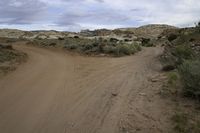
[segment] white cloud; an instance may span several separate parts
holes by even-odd
[[[200,4],[199,0],[164,0],[166,1],[160,0],[151,0],[153,1],[146,0],[142,0],[138,1],[134,0],[115,0],[115,3],[111,0],[106,0],[104,5],[109,5],[110,7],[111,8],[123,10],[128,12],[128,10],[135,10],[134,14],[130,14],[130,18],[133,19],[137,19],[142,20],[140,21],[147,24],[150,23],[163,23],[178,26],[183,26],[194,25],[192,24],[200,19]]]
[[[123,27],[138,26],[151,23],[156,23],[173,25],[178,26],[191,26],[200,19],[200,4],[199,0],[145,0],[79,0],[17,0],[0,0],[0,6],[1,4],[0,10],[3,14],[0,14],[0,24],[5,26],[12,27],[20,28],[37,29],[35,28],[41,29],[72,30],[76,31],[82,28],[112,28]]]

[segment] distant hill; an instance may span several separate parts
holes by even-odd
[[[92,31],[88,30],[83,30],[82,32],[78,33],[65,32],[53,31],[54,30],[46,31],[41,30],[35,31],[24,31],[13,29],[0,29],[0,37],[17,38],[24,38],[28,39],[29,38],[31,39],[39,37],[44,38],[51,38],[55,39],[55,38],[71,36],[75,36],[75,35],[88,37],[95,36],[116,36],[120,38],[121,37],[130,37],[137,38],[135,37],[141,38],[141,37],[153,39],[151,38],[157,38],[164,30],[169,29],[177,29],[177,27],[166,25],[150,24],[152,25],[147,25],[136,28],[121,28],[113,30],[104,29],[100,29]]]
[[[121,28],[117,30],[126,31],[133,32],[136,36],[140,37],[151,38],[155,38],[159,36],[164,30],[171,29],[176,29],[178,28],[173,26],[167,25],[165,25],[161,24],[163,25],[157,24],[149,24],[151,25],[146,25],[136,28]]]
[[[0,29],[0,37],[4,37],[13,38],[18,38],[26,33],[24,32],[26,31],[23,31],[15,29]]]

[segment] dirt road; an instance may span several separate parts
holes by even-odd
[[[148,48],[133,56],[120,58],[106,58],[86,57],[76,56],[59,52],[20,45],[15,47],[19,50],[28,53],[29,59],[26,63],[22,65],[15,71],[0,80],[0,132],[3,133],[102,133],[133,132],[155,133],[160,132],[165,128],[165,117],[161,121],[163,107],[164,105],[161,100],[152,102],[160,98],[154,96],[158,91],[149,86],[149,77],[154,76],[160,68],[156,58],[161,51],[161,48]],[[146,98],[151,99],[146,101]]]

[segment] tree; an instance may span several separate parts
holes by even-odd
[[[196,22],[196,28],[199,33],[200,31],[200,20],[197,24]]]

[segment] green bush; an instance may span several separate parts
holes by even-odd
[[[125,44],[121,43],[119,44],[115,45],[117,46],[107,45],[103,47],[103,52],[107,54],[112,54],[116,56],[130,55],[136,53],[137,51],[141,51],[141,46],[138,44],[133,44],[135,43],[131,44]]]
[[[71,50],[77,49],[78,47],[78,45],[76,44],[68,44],[70,45],[65,45],[64,48]]]
[[[14,52],[9,50],[0,50],[0,63],[2,63],[8,61],[14,60],[18,55]]]
[[[140,45],[136,43],[137,44],[134,44],[130,45],[136,49],[136,51],[141,51],[142,49]]]
[[[188,116],[186,114],[182,113],[176,113],[176,114],[172,116],[172,120],[174,123],[174,130],[178,133],[188,133],[188,127],[189,123],[188,120]]]
[[[200,61],[198,60],[191,60],[189,61],[185,61],[182,65],[181,64],[178,68],[180,74],[184,87],[184,93],[188,96],[194,97],[200,99]]]
[[[142,44],[142,46],[147,47],[153,47],[154,46],[153,43],[145,43],[147,44]]]
[[[193,50],[187,45],[178,45],[178,47],[177,45],[172,53],[177,59],[176,62],[177,66],[178,65],[182,64],[184,60],[192,59],[193,57]]]
[[[177,72],[170,72],[168,75],[168,84],[173,85],[171,86],[175,86],[177,82],[178,78],[178,76]]]
[[[148,38],[141,38],[141,40],[142,44],[146,44],[150,42],[152,40]]]
[[[200,120],[199,122],[198,117],[196,118],[195,114],[191,114],[190,112],[190,114],[182,112],[177,112],[171,117],[171,121],[172,120],[175,133],[200,133]]]
[[[92,40],[84,39],[80,39],[80,38],[75,40],[73,39],[67,38],[69,39],[66,39],[64,44],[64,48],[71,50],[76,50],[74,51],[81,52],[87,54],[98,53],[96,54],[101,53],[110,54],[116,56],[130,55],[135,53],[136,52],[141,50],[141,46],[139,44],[135,43],[129,44],[121,42],[120,43],[116,43],[112,42],[109,40],[104,40],[101,38]]]
[[[90,50],[94,47],[93,46],[92,44],[84,44],[86,45],[82,45],[82,50],[85,51]]]
[[[153,46],[153,42],[152,44],[151,39],[147,38],[141,38],[142,46],[147,47],[152,47]]]
[[[131,47],[126,44],[121,44],[117,46],[117,48],[119,55],[128,55],[132,54],[132,50]]]
[[[117,51],[116,50],[116,55],[120,56],[123,55],[130,55],[136,53],[136,52],[141,50],[141,48],[139,44],[135,44],[134,43],[130,44],[121,44],[117,45],[116,49]]]
[[[0,49],[10,50],[14,50],[13,49],[12,45],[4,45],[0,44]]]
[[[171,42],[176,39],[177,39],[178,36],[177,35],[172,33],[172,35],[171,33],[168,37],[168,40]]]
[[[117,51],[116,47],[112,46],[106,46],[104,47],[103,48],[103,52],[107,54],[113,54],[117,53]]]

